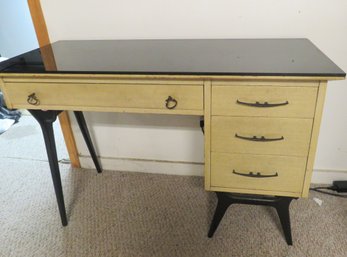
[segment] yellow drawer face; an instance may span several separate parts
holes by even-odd
[[[54,83],[13,83],[7,82],[4,86],[9,106],[13,108],[44,109],[69,110],[69,109],[94,110],[103,110],[110,111],[114,108],[128,108],[154,110],[164,110],[175,113],[183,110],[190,111],[203,111],[203,85],[179,85],[125,84],[88,84],[78,83],[74,84]],[[35,97],[39,100],[39,104],[35,105],[28,104],[28,96],[35,93]]]
[[[314,115],[315,106],[317,94],[317,87],[287,87],[265,86],[212,86],[212,115],[246,116],[279,117],[297,117],[312,118]]]
[[[300,156],[307,157],[309,146],[313,119],[275,118],[251,117],[239,117],[217,116],[213,116],[211,128],[211,150],[215,152],[238,153],[265,154]]]
[[[261,190],[269,191],[288,192],[301,193],[303,184],[306,162],[306,158],[300,157],[277,156],[265,155],[227,154],[211,152],[211,186],[238,189],[248,189],[255,190],[254,193],[261,193]],[[260,175],[256,175],[259,171]]]

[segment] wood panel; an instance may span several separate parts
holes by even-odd
[[[228,86],[230,87],[212,85],[212,115],[252,116],[273,117],[293,117],[312,118],[314,114],[314,109],[317,93],[318,83],[316,87],[291,87],[263,86]],[[264,104],[264,103],[273,104],[287,104],[274,107],[262,108],[242,104],[239,102],[253,104],[257,102]]]
[[[327,85],[327,81],[322,81],[320,84],[318,94],[315,110],[315,116],[313,124],[311,139],[310,146],[310,150],[308,156],[307,164],[302,193],[302,197],[308,197],[311,180],[313,169],[316,153],[318,141],[320,126],[322,118],[324,103],[326,92]]]
[[[37,39],[40,47],[46,45],[50,44],[49,36],[47,28],[42,9],[41,5],[40,0],[28,0],[28,4],[31,15],[31,16],[36,33]]]
[[[278,196],[295,197],[297,198],[301,196],[301,192],[290,192],[280,191],[262,190],[258,190],[241,188],[223,187],[210,186],[210,191],[223,192],[228,192],[242,194],[258,194],[263,195]]]
[[[181,111],[193,111],[203,112],[203,85],[163,85],[123,84],[95,84],[73,83],[69,84],[61,83],[56,83],[53,81],[49,83],[6,83],[5,88],[11,100],[11,105],[15,108],[49,109],[60,110],[64,110],[68,109],[75,110],[98,110],[102,111],[104,107],[109,110],[120,108],[127,109],[152,109],[155,114],[156,110],[164,110],[173,113],[178,113]],[[28,96],[34,93],[39,101],[38,105],[32,105],[27,102]]]
[[[205,163],[204,168],[204,174],[205,190],[210,190],[211,165],[210,161],[211,155],[210,148],[211,150],[211,82],[212,81],[208,80],[204,82],[204,118],[203,116],[204,124],[204,159]]]
[[[49,36],[41,5],[40,0],[28,0],[28,4],[36,34],[38,41],[40,47],[50,44]],[[80,167],[79,157],[73,133],[71,127],[70,120],[67,112],[64,112],[59,115],[59,119],[62,131],[67,149],[71,163],[72,167]],[[42,56],[44,63],[46,69],[52,71],[56,70],[56,64],[54,59],[53,50],[49,47],[44,47],[46,48],[41,48]]]
[[[305,171],[306,163],[306,157],[300,157],[279,156],[267,155],[235,154],[216,153],[212,151],[211,156],[211,168],[213,171],[211,174],[211,187],[218,187],[238,189],[243,189],[254,190],[253,193],[261,194],[265,190],[283,192],[301,193]],[[270,175],[279,174],[275,177],[259,178],[253,178],[235,174],[235,172],[243,174],[247,174],[252,171],[255,175],[258,171],[263,175]]]
[[[212,116],[212,138],[211,149],[216,152],[239,153],[264,154],[299,156],[307,157],[309,147],[312,125],[312,119],[278,118],[248,117],[240,117]],[[275,141],[260,141],[262,137],[265,139]],[[259,141],[252,141],[254,135]]]
[[[300,80],[284,79],[278,76],[278,80],[269,80],[262,78],[258,77],[260,78],[247,79],[249,80],[242,79],[224,80],[219,80],[213,81],[213,85],[216,86],[228,86],[226,87],[233,86],[262,86],[269,87],[267,86],[278,87],[317,87],[319,81],[315,81],[314,79],[310,80]]]

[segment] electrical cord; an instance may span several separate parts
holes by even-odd
[[[329,186],[331,187],[320,187],[310,188],[310,190],[321,193],[333,196],[335,196],[343,198],[347,198],[347,195],[343,194],[338,194],[325,191],[321,191],[324,190],[333,190],[333,191],[337,189],[333,186]]]

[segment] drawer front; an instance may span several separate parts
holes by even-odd
[[[314,115],[315,106],[317,94],[317,87],[286,87],[264,86],[212,86],[212,115],[248,116],[279,117],[297,117],[312,118]]]
[[[5,86],[7,98],[10,102],[13,108],[18,108],[63,109],[81,109],[91,107],[128,108],[170,110],[174,111],[181,110],[203,110],[203,85],[154,85],[150,84],[146,85],[140,84],[85,84],[79,83],[73,84],[53,83],[6,83]],[[31,105],[27,102],[28,96],[34,93],[40,104],[36,106]],[[176,108],[172,108],[176,103],[177,102]]]
[[[313,119],[275,118],[251,117],[239,117],[217,116],[213,116],[211,128],[211,149],[216,152],[239,153],[264,154],[299,156],[307,157],[309,146]]]
[[[238,189],[250,189],[255,190],[254,193],[261,193],[261,190],[269,191],[288,192],[301,193],[303,184],[306,162],[306,158],[300,157],[261,155],[231,154],[217,153],[211,152],[211,186]],[[251,171],[254,175],[260,172],[261,176],[271,176],[269,177],[255,177],[243,176],[248,175]]]

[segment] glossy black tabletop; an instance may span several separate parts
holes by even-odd
[[[112,74],[155,74],[198,75],[241,75],[274,76],[319,76],[344,77],[346,73],[336,65],[310,41],[306,39],[183,39],[181,40],[94,40],[58,41],[41,49],[37,49],[0,63],[0,73],[75,73]],[[51,48],[56,65],[56,70],[46,69],[40,54]]]

